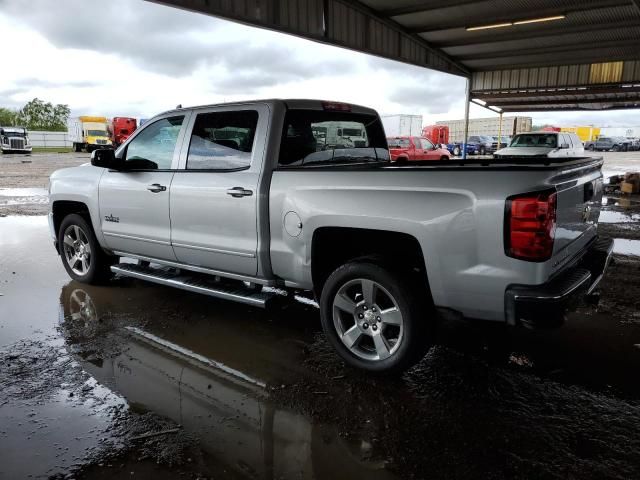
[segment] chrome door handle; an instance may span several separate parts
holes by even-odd
[[[156,183],[153,184],[148,186],[147,189],[153,193],[157,193],[161,192],[166,191],[167,187]]]
[[[254,195],[252,190],[245,189],[242,187],[234,187],[227,190],[227,194],[235,198],[239,198],[241,197]]]

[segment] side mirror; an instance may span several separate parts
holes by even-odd
[[[121,168],[122,164],[121,160],[116,158],[114,150],[110,149],[99,149],[93,151],[91,155],[91,165],[103,168],[116,169],[116,170]]]
[[[442,147],[443,146],[439,143],[434,145],[434,149],[441,149]]]

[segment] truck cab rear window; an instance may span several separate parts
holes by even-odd
[[[349,112],[333,112],[310,110],[289,110],[286,114],[283,129],[279,160],[279,165],[285,167],[332,165],[347,165],[389,161],[389,155],[382,125],[379,118],[375,115],[357,114]]]

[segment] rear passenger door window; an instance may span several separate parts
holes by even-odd
[[[241,110],[236,111],[200,113],[196,117],[190,140],[186,166],[186,170],[236,171],[250,168],[254,141],[258,120],[258,112],[254,110]]]

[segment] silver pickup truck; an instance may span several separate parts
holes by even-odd
[[[261,307],[303,291],[311,291],[319,304],[323,328],[331,344],[348,364],[375,372],[398,372],[418,362],[432,343],[435,315],[445,312],[468,318],[530,326],[549,326],[563,319],[565,310],[594,289],[605,272],[613,242],[597,239],[597,224],[602,193],[601,159],[589,158],[433,161],[396,167],[390,160],[380,116],[371,109],[342,103],[305,100],[268,100],[171,110],[153,118],[116,150],[95,150],[89,165],[56,171],[50,181],[50,228],[65,269],[74,280],[91,283],[103,281],[114,273]],[[363,131],[357,142],[339,135],[354,128]]]

